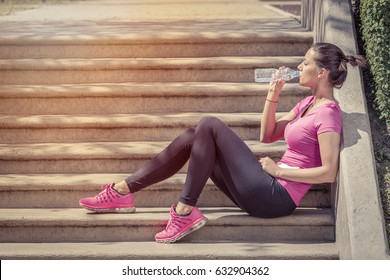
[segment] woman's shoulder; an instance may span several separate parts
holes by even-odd
[[[341,109],[338,102],[336,101],[332,101],[328,102],[319,107],[320,110],[341,114]]]
[[[327,131],[327,127],[332,127],[332,131],[341,132],[342,124],[342,112],[338,103],[334,101],[321,105],[318,109],[315,115],[315,119],[314,122],[316,126],[321,127],[321,131]]]

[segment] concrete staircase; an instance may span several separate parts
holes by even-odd
[[[333,212],[330,205],[330,190],[328,185],[315,186],[304,199],[301,206],[292,216],[275,219],[261,219],[248,216],[237,208],[209,181],[199,201],[199,206],[209,220],[208,225],[174,245],[155,244],[153,235],[164,228],[170,206],[177,201],[184,181],[186,170],[135,195],[137,210],[136,214],[92,214],[78,207],[78,198],[96,194],[102,184],[124,179],[157,153],[185,128],[192,127],[204,116],[213,115],[222,119],[245,140],[258,157],[268,155],[277,160],[282,154],[285,147],[284,140],[267,146],[258,142],[261,113],[268,86],[253,83],[253,70],[259,67],[297,66],[313,39],[311,33],[301,29],[297,20],[285,17],[281,19],[250,21],[152,22],[74,22],[70,23],[52,22],[45,26],[31,21],[20,33],[13,24],[3,26],[0,43],[0,208],[0,259],[160,259],[180,258],[195,259],[333,259],[338,257],[335,241]],[[295,83],[289,83],[281,97],[278,109],[280,115],[287,111],[309,92]]]

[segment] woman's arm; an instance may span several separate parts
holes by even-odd
[[[272,176],[292,181],[303,182],[301,183],[317,184],[321,183],[334,182],[337,176],[340,146],[340,134],[333,132],[325,132],[318,135],[322,165],[319,167],[303,169],[291,169],[278,167],[272,159],[268,158],[262,158],[260,162],[264,170]]]
[[[276,107],[277,109],[279,95],[285,83],[285,81],[281,79],[271,82],[264,106],[263,112],[261,120],[260,137],[260,141],[264,143],[271,143],[278,140],[282,138],[284,134],[284,130],[286,126],[291,120],[295,118],[295,112],[291,111],[278,120],[276,120]]]

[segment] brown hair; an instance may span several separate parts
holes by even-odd
[[[329,43],[325,43],[315,43],[311,48],[315,53],[314,60],[317,66],[321,68],[324,68],[329,71],[329,75],[328,79],[331,84],[336,88],[341,88],[347,76],[348,70],[347,65],[349,62],[352,66],[367,67],[367,63],[364,57],[360,55],[345,55],[341,49],[335,45]]]

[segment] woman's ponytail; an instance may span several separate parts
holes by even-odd
[[[363,56],[359,55],[346,55],[347,62],[351,64],[351,65],[355,67],[356,66],[364,68],[367,67],[367,62],[365,58]]]

